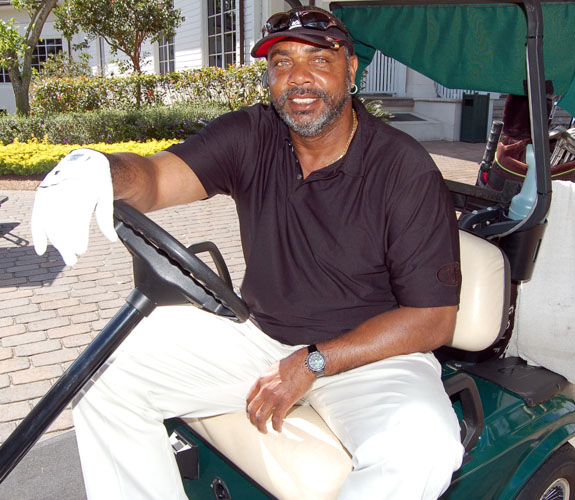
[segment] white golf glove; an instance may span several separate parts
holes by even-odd
[[[113,189],[109,161],[104,154],[90,149],[78,149],[68,154],[44,179],[37,189],[32,214],[31,227],[35,250],[38,255],[44,255],[49,240],[60,253],[65,263],[72,267],[77,261],[77,257],[87,251],[92,213],[95,213],[98,225],[103,234],[111,241],[118,241],[113,221]]]

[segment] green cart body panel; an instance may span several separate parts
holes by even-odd
[[[480,377],[472,376],[479,390],[485,418],[485,426],[480,438],[459,470],[454,473],[451,486],[442,498],[455,500],[484,499],[494,499],[505,500],[514,498],[529,479],[547,458],[562,445],[575,435],[575,402],[565,396],[557,396],[531,409],[519,396]],[[444,376],[449,377],[456,371],[444,365]],[[459,414],[458,404],[454,404],[455,411]]]

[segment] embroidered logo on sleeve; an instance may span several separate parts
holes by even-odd
[[[450,286],[457,286],[461,284],[461,275],[460,264],[457,262],[452,262],[454,263],[447,264],[441,267],[437,272],[436,276],[437,280],[443,284]]]

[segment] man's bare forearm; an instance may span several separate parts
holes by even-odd
[[[152,162],[147,158],[131,153],[118,153],[108,155],[114,190],[114,198],[118,200],[124,200],[128,203],[141,211],[145,212],[153,210],[156,203],[157,193],[157,180]]]
[[[401,308],[381,314],[365,322],[353,330],[336,339],[318,344],[320,350],[326,358],[326,375],[332,375],[397,355],[431,351],[444,344],[452,338],[455,322],[456,306],[434,308]],[[246,409],[250,420],[261,432],[266,433],[266,421],[271,416],[274,429],[280,433],[284,419],[289,409],[310,389],[316,377],[304,366],[308,349],[300,349],[271,366],[254,384],[246,398]]]
[[[147,212],[175,205],[187,203],[205,198],[207,194],[198,178],[190,167],[179,158],[168,152],[161,152],[149,157],[144,157],[131,153],[119,153],[106,155],[109,159],[114,190],[114,198],[123,200],[143,212]]]
[[[318,344],[320,350],[326,358],[326,375],[331,375],[352,369],[366,364],[397,355],[431,351],[449,342],[453,336],[457,306],[447,306],[445,307],[423,308],[403,307],[378,315],[363,323],[353,330],[333,340]]]

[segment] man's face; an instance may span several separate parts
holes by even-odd
[[[354,55],[347,59],[344,48],[337,50],[319,47],[301,41],[287,40],[275,43],[268,53],[268,70],[271,101],[281,117],[292,130],[300,135],[309,137],[317,135],[337,118],[350,98],[349,90],[354,80],[357,67],[357,59]]]

